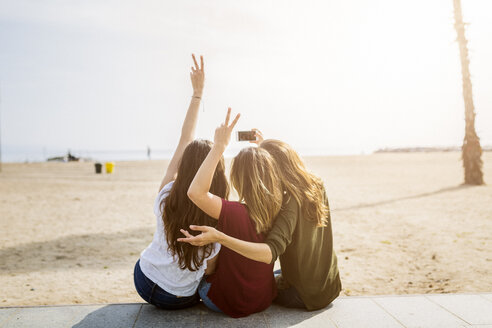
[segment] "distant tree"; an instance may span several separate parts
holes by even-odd
[[[467,43],[465,35],[465,25],[463,22],[461,7],[461,0],[453,0],[454,5],[455,23],[455,27],[457,34],[457,39],[459,47],[461,63],[464,102],[465,106],[465,134],[462,149],[462,156],[464,171],[465,184],[478,185],[483,185],[482,161],[481,157],[482,153],[482,149],[480,144],[480,140],[476,133],[475,126],[475,113],[472,95],[472,85],[470,76]]]

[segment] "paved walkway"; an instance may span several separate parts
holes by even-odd
[[[0,327],[79,327],[193,327],[334,327],[379,327],[471,327],[492,328],[492,293],[482,293],[480,294],[448,294],[397,296],[355,297],[341,297],[326,309],[314,312],[286,309],[273,305],[268,310],[240,319],[234,319],[209,311],[202,304],[186,310],[172,311],[160,310],[146,304],[122,304],[19,307],[8,307],[0,308]]]

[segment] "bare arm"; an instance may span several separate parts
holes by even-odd
[[[178,238],[178,241],[183,242],[187,242],[195,246],[203,246],[214,242],[218,242],[224,246],[252,260],[269,264],[272,262],[272,253],[270,247],[265,243],[257,243],[244,241],[227,235],[219,231],[212,227],[206,226],[195,226],[191,225],[189,229],[196,231],[201,231],[202,233],[196,236],[191,235],[188,231],[181,229],[181,231],[187,238]]]
[[[238,114],[229,127],[230,107],[227,114],[225,123],[216,129],[214,141],[214,145],[202,164],[190,186],[188,192],[189,198],[200,208],[209,215],[217,219],[219,218],[222,202],[220,198],[210,193],[209,191],[215,169],[226,147],[229,142],[231,133],[240,116]],[[229,236],[211,227],[205,226],[190,226],[190,229],[203,232],[197,236],[192,236],[188,231],[181,229],[181,232],[188,238],[179,238],[178,241],[183,242],[187,242],[196,246],[201,246],[209,244],[213,242],[217,242],[250,259],[269,264],[272,260],[272,254],[269,246],[264,243],[256,243],[243,241]]]
[[[229,122],[231,109],[229,107],[225,122],[215,130],[214,145],[201,165],[189,187],[187,194],[191,201],[207,214],[215,219],[219,218],[222,206],[222,202],[221,198],[209,192],[216,167],[221,158],[224,151],[230,140],[230,136],[235,125],[241,115],[238,114],[229,126]]]
[[[192,55],[195,66],[191,68],[190,76],[193,88],[193,94],[182,128],[179,143],[169,164],[166,172],[160,186],[159,191],[167,184],[171,181],[175,180],[179,163],[182,157],[184,151],[188,144],[194,140],[196,124],[197,124],[200,101],[202,96],[204,83],[204,67],[203,58],[201,55],[201,68],[198,64],[194,55]]]

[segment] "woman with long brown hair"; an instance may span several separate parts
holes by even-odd
[[[337,260],[333,247],[333,240],[330,214],[328,201],[323,183],[318,177],[308,171],[300,157],[288,144],[278,140],[262,140],[261,132],[257,131],[257,136],[260,149],[266,150],[273,158],[277,167],[285,194],[282,209],[275,219],[273,226],[263,243],[255,243],[227,234],[212,227],[191,225],[189,229],[203,232],[197,236],[191,236],[187,231],[183,231],[187,238],[177,239],[197,246],[201,246],[214,242],[218,242],[230,249],[250,259],[265,263],[274,263],[279,256],[282,271],[276,277],[278,295],[274,302],[287,307],[304,308],[308,310],[315,310],[328,306],[339,294],[342,288],[337,264]]]
[[[253,147],[243,149],[233,160],[230,176],[231,183],[238,193],[240,202],[231,202],[210,190],[213,174],[225,149],[229,142],[232,130],[240,116],[238,115],[229,126],[230,107],[225,122],[215,130],[214,144],[207,157],[203,162],[188,190],[188,196],[198,207],[213,218],[218,220],[217,229],[230,236],[251,242],[264,242],[266,235],[272,226],[274,217],[278,214],[281,208],[283,195],[279,175],[272,156],[264,149]],[[264,310],[269,307],[276,294],[275,282],[273,274],[273,263],[262,263],[248,259],[227,248],[222,248],[219,255],[217,268],[215,273],[209,277],[202,280],[198,289],[201,298],[206,306],[215,311],[223,312],[232,317],[241,317]]]
[[[212,142],[204,140],[193,140],[204,83],[203,56],[200,67],[193,54],[194,66],[190,74],[193,90],[193,94],[182,128],[180,140],[162,181],[154,206],[154,213],[156,217],[157,225],[152,243],[142,253],[135,266],[134,275],[134,282],[137,291],[142,298],[149,303],[165,309],[178,309],[195,305],[199,300],[197,288],[204,274],[209,274],[213,272],[218,253],[220,249],[220,244],[211,244],[198,247],[176,242],[181,229],[191,224],[216,226],[216,221],[191,202],[187,195],[188,188],[203,161],[212,148]],[[211,179],[210,191],[227,199],[229,191],[225,171],[224,159],[221,157]]]

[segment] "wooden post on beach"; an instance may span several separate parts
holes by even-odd
[[[472,85],[470,76],[467,43],[465,35],[465,25],[463,21],[461,7],[461,0],[453,0],[455,20],[455,27],[457,34],[457,39],[459,47],[461,63],[464,102],[465,106],[465,135],[462,148],[462,157],[464,169],[465,184],[480,185],[484,183],[483,179],[481,155],[482,151],[480,140],[475,131],[475,116],[474,105],[472,95]]]
[[[1,108],[2,102],[1,87],[1,83],[0,86],[0,172],[2,172],[2,165],[1,148]]]

